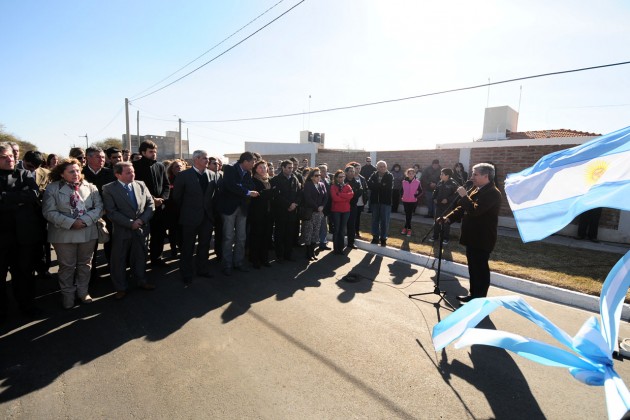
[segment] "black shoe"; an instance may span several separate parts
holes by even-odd
[[[271,263],[268,261],[266,261],[261,264],[266,267],[271,267]]]
[[[198,273],[198,276],[202,277],[207,278],[209,279],[214,277],[214,275],[208,272],[204,272],[206,273]]]
[[[594,243],[599,243],[601,242],[597,239],[595,238],[589,238],[589,242],[590,241]]]
[[[185,287],[187,287],[191,285],[192,283],[192,278],[184,278],[183,281]]]
[[[244,266],[242,265],[238,266],[235,266],[234,269],[241,272],[248,273],[250,270]]]
[[[473,297],[469,295],[467,296],[457,296],[456,299],[461,302],[464,303],[466,303],[472,300],[473,298]]]
[[[386,245],[386,239],[381,239],[380,242],[380,246],[385,247]]]
[[[373,237],[372,241],[371,239],[371,244],[378,244],[379,242],[379,238],[377,237]]]
[[[329,250],[331,250],[330,246],[329,248],[325,243],[324,245],[320,245],[319,248],[320,251]]]

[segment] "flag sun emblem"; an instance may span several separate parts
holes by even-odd
[[[609,167],[609,163],[603,160],[598,160],[589,164],[586,170],[586,181],[588,185],[593,185],[598,182],[603,175]]]

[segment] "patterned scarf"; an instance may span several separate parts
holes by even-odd
[[[79,189],[82,183],[76,183],[64,182],[73,192],[70,197],[71,217],[76,219],[85,214],[86,212],[86,208],[85,203],[79,194]]]

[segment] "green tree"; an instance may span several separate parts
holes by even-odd
[[[91,143],[91,146],[98,147],[99,147],[104,150],[105,150],[111,147],[115,147],[121,150],[122,150],[122,141],[119,139],[110,137],[100,141]]]

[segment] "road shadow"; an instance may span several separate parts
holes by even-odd
[[[451,389],[456,398],[473,419],[473,414],[452,381],[453,377],[461,378],[483,393],[494,415],[492,419],[544,419],[545,417],[530,388],[524,376],[509,353],[505,350],[489,346],[472,345],[469,354],[472,367],[456,359],[449,361],[448,356],[448,347],[442,350],[439,355],[439,359],[435,366],[445,382]],[[486,317],[477,328],[496,329],[490,318]],[[426,355],[432,357],[418,339],[417,342]]]
[[[347,303],[353,300],[358,293],[363,294],[370,292],[372,290],[374,281],[381,269],[383,257],[376,254],[366,253],[358,264],[357,264],[342,278],[337,280],[336,284],[342,291],[337,298],[340,303]]]
[[[303,259],[258,270],[254,269],[247,273],[234,271],[232,276],[223,276],[218,269],[221,265],[213,264],[214,279],[196,277],[190,287],[184,287],[178,269],[179,261],[171,261],[165,266],[149,272],[149,277],[158,287],[153,291],[130,289],[126,297],[119,301],[114,299],[111,282],[108,276],[90,282],[90,294],[95,299],[93,303],[79,305],[70,310],[61,310],[57,281],[49,279],[39,281],[37,304],[44,312],[44,318],[33,322],[17,316],[17,308],[11,306],[9,319],[0,329],[0,403],[11,401],[45,387],[76,365],[86,364],[136,339],[159,341],[179,330],[187,323],[216,310],[222,310],[221,317],[224,324],[230,322],[247,312],[255,302],[275,297],[279,301],[291,298],[297,291],[320,286],[322,279],[333,277],[338,269],[349,262],[349,258],[328,253],[320,255],[320,261],[310,264]]]

